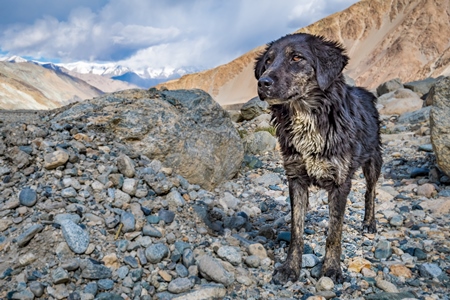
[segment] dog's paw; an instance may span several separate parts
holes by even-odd
[[[328,277],[333,280],[334,283],[343,283],[344,280],[341,269],[340,267],[331,267],[327,268],[323,267],[322,270],[322,276],[324,276]]]
[[[371,233],[373,234],[377,232],[376,225],[376,224],[375,220],[374,220],[370,222],[366,221],[363,222],[362,232],[365,233]]]
[[[292,267],[288,262],[285,262],[284,264],[275,270],[273,275],[272,278],[272,283],[280,285],[280,284],[284,284],[288,282],[288,281],[295,282],[298,280],[300,273],[300,266],[297,268]]]

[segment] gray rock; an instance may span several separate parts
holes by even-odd
[[[434,87],[432,88],[433,92],[433,106],[431,110],[430,117],[431,139],[438,167],[450,177],[450,149],[449,145],[450,137],[450,77],[444,77],[437,81]]]
[[[87,249],[89,245],[90,239],[89,234],[79,226],[70,219],[67,219],[60,222],[62,230],[63,236],[67,244],[72,251],[78,254],[83,254]]]
[[[95,299],[96,300],[123,300],[125,299],[121,296],[114,293],[103,292],[103,293],[98,294]]]
[[[68,272],[61,267],[58,267],[57,269],[52,272],[52,280],[54,284],[58,284],[67,282],[70,280],[70,276]]]
[[[410,82],[404,84],[404,87],[413,91],[422,97],[423,95],[427,94],[437,81],[435,78],[430,77],[423,80],[421,80]]]
[[[151,90],[133,89],[109,94],[93,99],[77,103],[54,117],[51,121],[87,120],[99,111],[104,112],[105,116],[95,122],[94,126],[88,126],[89,130],[97,131],[102,134],[105,130],[113,134],[118,140],[127,141],[127,146],[137,153],[142,154],[151,159],[159,159],[164,166],[172,168],[191,183],[200,185],[206,189],[211,189],[225,180],[230,179],[236,174],[240,167],[244,154],[242,141],[231,121],[227,112],[206,93],[200,90],[170,90],[163,91]],[[127,110],[117,110],[116,106],[126,106]]]
[[[65,198],[69,198],[76,197],[78,194],[76,190],[72,187],[70,187],[63,189],[61,192],[61,196]]]
[[[397,214],[393,216],[389,222],[392,226],[402,226],[403,224],[404,219],[401,215]]]
[[[247,265],[252,268],[256,268],[260,266],[261,260],[258,256],[254,255],[249,255],[245,260],[246,265]]]
[[[24,290],[22,291],[14,292],[11,296],[10,300],[11,299],[30,300],[32,300],[36,297],[35,296],[30,290]]]
[[[425,263],[419,266],[420,275],[423,277],[429,277],[436,278],[440,276],[443,272],[441,268],[436,264],[432,263]]]
[[[282,182],[280,177],[281,176],[275,173],[268,173],[266,174],[265,174],[252,180],[255,184],[259,184],[267,187],[270,185],[274,185],[283,183]]]
[[[99,290],[111,290],[114,286],[114,281],[110,279],[101,279],[97,282]]]
[[[316,255],[312,254],[303,254],[302,257],[302,268],[308,267],[311,268],[317,265],[320,261],[320,260]]]
[[[378,259],[389,258],[392,254],[391,242],[385,240],[379,242],[376,247],[374,256]]]
[[[231,263],[231,264],[236,265],[240,264],[242,260],[242,256],[240,251],[234,247],[230,246],[223,246],[219,248],[217,252],[218,256],[226,260]]]
[[[162,233],[157,229],[151,225],[148,224],[144,226],[142,231],[144,236],[147,236],[159,238],[162,237]]]
[[[158,213],[158,217],[166,223],[168,224],[172,223],[175,217],[175,213],[174,212],[169,210],[161,209]]]
[[[19,247],[22,247],[26,245],[36,234],[43,230],[43,225],[39,224],[34,224],[27,229],[20,235],[17,237],[16,241]]]
[[[209,279],[227,286],[231,285],[234,281],[234,274],[225,270],[225,269],[219,261],[208,255],[204,255],[198,258],[198,267],[200,274],[207,279]]]
[[[133,214],[129,212],[123,212],[121,215],[121,222],[123,225],[122,230],[124,233],[129,232],[131,232],[135,230],[136,220]]]
[[[158,263],[168,256],[169,252],[168,248],[165,244],[159,243],[149,246],[145,251],[145,255],[148,261],[149,262],[154,264]]]
[[[199,288],[190,292],[181,294],[178,296],[172,298],[172,300],[187,300],[210,299],[224,299],[224,298],[226,294],[226,288],[221,284],[203,284],[205,285],[200,285]]]
[[[64,165],[69,159],[69,155],[66,151],[62,150],[58,150],[56,151],[48,154],[44,156],[44,167],[49,170],[51,169],[55,169],[60,166]]]
[[[37,297],[41,297],[44,293],[44,285],[41,283],[37,281],[33,281],[29,282],[28,286],[31,292]]]
[[[169,283],[168,287],[168,291],[175,294],[178,294],[189,291],[192,287],[193,285],[191,281],[187,278],[176,278]]]
[[[182,261],[184,266],[188,268],[193,265],[195,264],[195,260],[193,251],[190,249],[185,249],[182,254]]]
[[[376,90],[378,95],[379,96],[394,91],[398,89],[403,88],[403,84],[402,84],[400,79],[398,78],[396,78],[388,81],[379,85]]]
[[[253,119],[262,114],[269,112],[269,104],[265,101],[260,100],[259,97],[255,97],[250,100],[244,104],[241,108],[241,115],[242,119],[247,120],[249,120]]]
[[[134,268],[138,268],[139,266],[139,264],[136,258],[132,256],[125,256],[123,259],[123,261],[131,267]]]
[[[277,142],[276,138],[266,131],[257,131],[246,136],[244,140],[245,149],[247,153],[254,154],[262,154],[269,151],[273,151],[275,149]]]
[[[20,204],[29,207],[31,207],[35,205],[37,201],[37,194],[35,190],[31,188],[25,188],[21,190],[19,194],[19,200]]]
[[[97,282],[90,282],[86,284],[84,291],[85,293],[90,294],[95,296],[97,294],[98,288]]]
[[[406,124],[410,125],[419,124],[428,121],[430,116],[431,107],[425,107],[418,110],[413,111],[404,113],[398,118],[397,123],[402,124]]]
[[[97,279],[106,279],[111,277],[112,275],[112,271],[107,267],[101,264],[95,264],[92,262],[88,260],[84,260],[81,264],[81,270],[82,268],[81,277],[83,278],[96,280]]]
[[[395,293],[383,292],[379,292],[381,293],[377,293],[369,295],[365,295],[364,298],[366,300],[398,300],[417,299],[417,297],[414,293],[408,292]]]
[[[133,162],[131,158],[126,155],[122,155],[117,158],[117,166],[120,173],[129,178],[130,178],[134,177],[135,173],[134,163]]]
[[[136,192],[139,181],[133,178],[126,178],[123,183],[122,190],[123,191],[128,194],[132,196],[134,196]]]
[[[177,208],[178,207],[183,207],[185,204],[185,200],[177,190],[173,190],[175,191],[171,191],[168,195],[167,193],[166,200],[168,201],[169,205],[169,206]]]
[[[180,277],[187,277],[189,276],[189,272],[187,268],[182,264],[177,264],[175,269],[177,273]]]

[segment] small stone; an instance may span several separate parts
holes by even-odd
[[[92,262],[88,260],[84,260],[81,265],[82,270],[81,275],[81,277],[88,279],[104,279],[109,278],[113,275],[112,274],[111,270],[107,267],[101,264],[95,264]]]
[[[419,267],[420,275],[423,277],[429,277],[436,278],[440,276],[443,272],[441,268],[436,264],[432,263],[425,263],[420,266]]]
[[[431,197],[436,190],[436,189],[434,185],[429,183],[426,183],[417,187],[417,195],[422,196],[429,198]]]
[[[263,245],[259,243],[254,243],[256,244],[250,244],[248,247],[248,252],[250,255],[254,255],[258,256],[260,260],[261,260],[267,257],[267,253],[266,250]]]
[[[70,249],[74,252],[78,254],[84,254],[87,249],[89,245],[90,239],[89,234],[79,226],[69,219],[61,220],[61,225],[63,236]]]
[[[158,263],[168,256],[169,252],[168,248],[165,244],[159,243],[149,246],[145,251],[145,255],[147,259],[149,262],[154,264]]]
[[[41,283],[37,281],[33,281],[29,282],[28,286],[31,292],[37,297],[41,297],[44,293],[44,285]]]
[[[64,165],[69,159],[69,154],[66,152],[62,150],[58,150],[56,151],[48,154],[44,156],[44,168],[49,169],[47,170],[55,169],[60,166]]]
[[[123,212],[121,215],[121,223],[123,224],[122,231],[122,232],[126,233],[127,232],[131,232],[135,230],[136,222],[135,218],[133,214],[129,212]]]
[[[412,273],[410,269],[405,266],[400,264],[395,264],[397,265],[391,265],[390,268],[390,273],[395,276],[399,277],[410,278],[412,277]]]
[[[128,194],[120,190],[115,190],[114,199],[116,207],[122,207],[123,204],[130,203],[131,200],[131,196]]]
[[[239,203],[240,201],[230,193],[229,192],[225,192],[223,196],[219,200],[220,205],[224,208],[225,211],[229,209],[235,209]]]
[[[378,259],[387,258],[389,258],[392,254],[391,242],[385,240],[379,242],[376,247],[374,256]]]
[[[367,268],[363,267],[365,268],[362,268],[361,273],[364,277],[368,277],[371,278],[376,277],[376,272],[371,269]]]
[[[397,214],[395,215],[391,218],[389,222],[391,224],[389,225],[396,226],[402,226],[403,224],[404,219],[401,215]]]
[[[126,178],[123,183],[122,190],[124,192],[132,196],[134,196],[136,192],[137,187],[139,182],[136,179],[132,178]]]
[[[167,224],[168,224],[172,223],[175,217],[175,213],[174,212],[169,210],[161,209],[158,214],[159,218],[165,222]]]
[[[399,291],[395,285],[388,281],[384,280],[376,280],[376,286],[382,290],[389,293],[398,293]]]
[[[59,284],[68,282],[70,280],[70,276],[68,272],[61,267],[59,267],[54,271],[52,273],[52,279],[54,284]]]
[[[363,268],[368,268],[369,270],[371,266],[371,262],[361,257],[353,257],[355,258],[351,258],[349,261],[348,271],[358,273],[360,273]]]
[[[240,264],[242,260],[242,257],[239,250],[238,251],[235,247],[229,246],[223,246],[219,248],[217,252],[218,256],[230,262],[231,264],[236,265]]]
[[[105,255],[102,260],[104,263],[106,267],[115,269],[119,268],[120,264],[117,256],[115,253],[112,253]]]
[[[76,190],[72,187],[70,187],[63,189],[61,192],[61,196],[64,198],[72,198],[77,196],[78,194]]]
[[[144,226],[142,231],[144,236],[148,236],[153,237],[160,238],[162,237],[162,233],[157,229],[151,225],[150,226],[149,224]]]
[[[101,279],[97,281],[98,287],[101,290],[111,290],[114,286],[114,281],[110,279]]]
[[[225,270],[225,269],[219,261],[208,255],[203,255],[198,258],[198,268],[203,277],[209,279],[227,286],[231,285],[234,281],[234,274]]]
[[[175,269],[177,273],[180,277],[187,277],[189,276],[189,272],[187,268],[182,264],[177,264]]]
[[[418,260],[425,260],[427,259],[427,255],[423,250],[419,248],[416,248],[415,247],[414,252],[413,256],[417,257]]]
[[[183,252],[182,257],[182,261],[184,266],[188,268],[193,265],[195,264],[195,259],[193,251],[190,249],[185,249]]]
[[[334,287],[334,283],[332,279],[328,277],[321,277],[318,281],[316,285],[317,292],[318,291],[331,291]]]
[[[136,258],[132,256],[125,256],[123,259],[125,263],[129,265],[130,267],[134,268],[138,268],[139,266],[139,264]]]
[[[134,176],[136,172],[134,168],[134,165],[133,160],[124,154],[121,154],[117,159],[117,168],[118,168],[120,173],[121,173],[127,177],[130,178],[134,177]]]
[[[44,226],[40,224],[36,224],[31,226],[22,233],[16,240],[19,247],[23,247],[24,246],[38,233],[43,230]]]
[[[158,270],[158,274],[162,277],[161,278],[167,282],[168,282],[172,281],[172,277],[168,272],[164,270],[160,270],[159,272]]]
[[[166,199],[168,202],[170,207],[174,208],[183,207],[185,204],[185,200],[177,190],[174,190],[167,194]]]
[[[258,256],[254,255],[250,255],[245,259],[245,263],[250,267],[255,268],[259,267],[261,260]]]
[[[95,296],[97,294],[98,288],[97,282],[91,282],[87,283],[84,289],[84,292],[88,294],[94,295]]]
[[[189,291],[191,288],[193,284],[192,283],[188,278],[177,278],[169,283],[168,287],[168,291],[175,294],[178,294]]]
[[[316,255],[312,254],[303,254],[302,257],[302,268],[308,267],[311,268],[317,265],[320,261],[320,260]]]
[[[31,188],[25,188],[21,190],[19,194],[19,200],[20,204],[29,207],[31,207],[35,205],[37,201],[37,195],[35,190]]]
[[[280,231],[277,237],[277,240],[282,241],[290,242],[291,238],[291,233],[287,231],[282,231],[281,233]]]
[[[32,300],[36,297],[35,296],[31,291],[26,289],[27,290],[24,290],[16,292],[13,293],[10,299],[30,300]]]

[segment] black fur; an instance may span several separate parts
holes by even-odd
[[[303,248],[303,238],[304,222],[308,200],[308,186],[315,185],[328,191],[330,216],[325,258],[322,269],[322,275],[330,277],[337,282],[342,282],[343,278],[340,263],[342,227],[347,197],[351,187],[351,179],[355,171],[361,166],[366,179],[365,210],[363,230],[372,233],[376,232],[374,200],[376,183],[379,177],[382,163],[381,146],[379,130],[379,116],[376,106],[376,98],[364,88],[348,86],[345,82],[342,72],[349,60],[342,46],[335,42],[329,41],[322,37],[300,33],[285,36],[267,45],[266,49],[257,59],[255,66],[255,75],[258,80],[258,96],[271,105],[272,119],[281,148],[288,180],[291,205],[291,242],[287,259],[281,267],[276,270],[273,278],[274,282],[296,281],[300,273]]]

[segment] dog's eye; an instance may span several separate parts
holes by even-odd
[[[303,58],[303,57],[299,55],[295,55],[292,57],[292,61],[297,62],[302,60]]]
[[[266,65],[271,64],[272,60],[269,58],[265,61]]]

